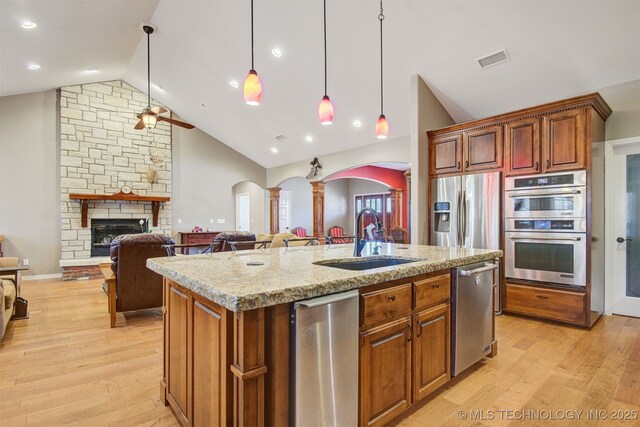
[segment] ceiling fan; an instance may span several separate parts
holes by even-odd
[[[194,125],[181,121],[166,117],[160,115],[168,111],[164,108],[159,106],[151,107],[150,102],[150,35],[156,30],[151,26],[147,25],[143,25],[142,28],[147,35],[147,59],[148,83],[147,87],[148,103],[147,107],[140,114],[136,115],[139,120],[134,127],[134,129],[138,130],[146,128],[151,129],[155,128],[158,121],[162,121],[188,129],[194,128]]]

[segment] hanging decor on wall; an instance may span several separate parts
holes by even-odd
[[[261,104],[262,91],[262,87],[260,79],[254,68],[254,0],[251,0],[251,68],[244,82],[244,97],[245,101],[248,105],[257,106]]]
[[[322,169],[322,166],[319,161],[317,157],[314,157],[312,161],[310,162],[311,168],[309,173],[306,177],[306,179],[310,179],[318,175],[319,169]]]
[[[383,101],[383,22],[385,18],[383,10],[382,0],[380,0],[380,12],[378,16],[379,21],[380,25],[380,99],[381,113],[376,123],[375,129],[376,133],[376,137],[379,139],[383,139],[387,138],[389,125],[387,120],[384,114]]]
[[[158,121],[164,121],[184,128],[191,129],[195,126],[185,122],[161,116],[159,115],[169,111],[159,106],[151,108],[150,93],[150,36],[155,31],[154,27],[147,25],[143,25],[142,28],[147,35],[147,89],[148,105],[137,117],[139,120],[133,129],[139,130],[145,128],[150,129],[154,129]]]
[[[326,0],[323,0],[323,21],[324,43],[324,95],[319,105],[318,111],[321,124],[326,125],[332,125],[334,116],[334,111],[332,103],[327,93],[327,49],[326,26]]]

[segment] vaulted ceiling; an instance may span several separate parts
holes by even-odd
[[[375,121],[379,113],[378,1],[369,0],[327,0],[329,93],[336,109],[333,126],[320,126],[316,110],[323,93],[322,0],[255,0],[255,64],[264,86],[263,105],[254,108],[243,103],[242,83],[250,65],[249,0],[208,1],[146,0],[129,1],[109,0],[0,0],[0,95],[10,95],[93,81],[122,79],[146,91],[146,43],[139,24],[150,23],[158,28],[151,41],[151,64],[152,96],[201,129],[264,166],[269,167],[373,143]],[[390,122],[390,139],[384,145],[410,133],[410,76],[420,74],[457,122],[488,116],[591,91],[640,78],[640,1],[534,1],[427,1],[385,0],[385,112]],[[511,57],[509,62],[482,70],[474,59],[506,47]],[[39,25],[33,30],[22,29],[20,24],[27,19]],[[271,51],[276,47],[282,50],[282,58],[276,58]],[[27,70],[30,63],[42,65],[39,70]],[[362,128],[353,127],[353,120],[361,120]],[[230,87],[230,80],[238,81],[240,88]],[[287,138],[279,143],[274,136],[283,135]]]

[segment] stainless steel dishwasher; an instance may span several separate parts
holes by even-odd
[[[452,300],[453,325],[452,332],[453,349],[452,354],[452,376],[457,375],[490,353],[492,341],[492,326],[494,310],[493,296],[494,273],[498,268],[498,264],[484,262],[464,266],[455,269]]]
[[[358,419],[358,330],[359,308],[358,290],[355,290],[297,302],[294,305],[291,322],[292,352],[291,356],[292,374],[291,389],[292,403],[291,424],[295,426],[356,426]]]

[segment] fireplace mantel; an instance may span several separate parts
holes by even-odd
[[[125,194],[127,193],[118,192],[110,195],[104,194],[79,194],[75,193],[69,194],[69,200],[80,200],[82,209],[81,218],[81,226],[85,229],[88,225],[88,204],[90,200],[106,200],[135,201],[150,202],[152,206],[153,226],[158,226],[158,219],[160,203],[170,201],[170,197],[156,196],[143,196],[132,193]]]

